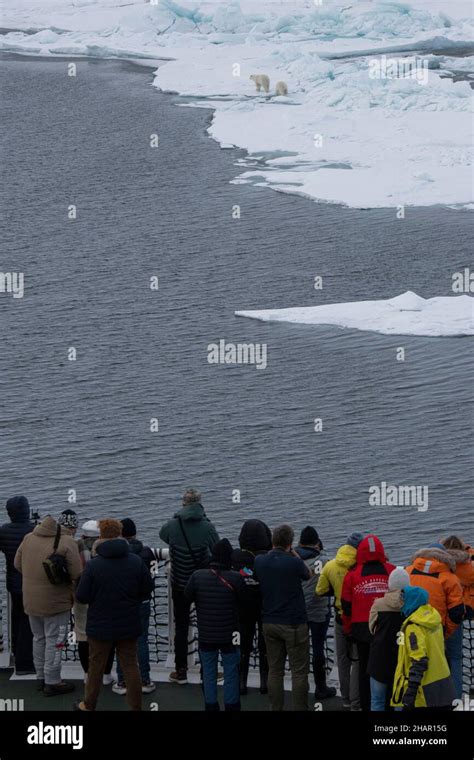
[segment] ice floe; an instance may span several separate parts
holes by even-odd
[[[466,295],[425,299],[410,291],[386,300],[359,301],[303,307],[265,310],[235,311],[236,316],[246,317],[266,322],[277,321],[308,325],[330,325],[391,335],[407,335],[431,337],[464,336],[474,335],[473,309],[474,298]]]

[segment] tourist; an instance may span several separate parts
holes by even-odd
[[[326,679],[326,667],[325,646],[331,613],[329,599],[326,595],[322,596],[316,594],[316,587],[320,577],[320,572],[319,568],[322,564],[320,557],[323,547],[316,530],[311,526],[306,526],[301,533],[299,543],[295,550],[296,554],[304,561],[310,572],[310,579],[303,582],[303,589],[305,600],[308,623],[311,637],[313,674],[315,683],[315,702],[336,696],[336,688],[327,686]]]
[[[403,601],[402,614],[405,618],[401,628],[402,639],[398,648],[398,659],[392,693],[391,705],[396,708],[406,710],[425,708],[451,710],[455,695],[454,686],[445,654],[442,620],[438,611],[428,603],[429,595],[424,588],[416,586],[407,586],[402,591]]]
[[[151,602],[152,590],[149,597],[143,601],[140,606],[140,617],[142,628],[142,632],[139,637],[137,643],[137,649],[139,666],[142,684],[142,692],[146,694],[154,692],[156,688],[150,677],[149,644],[148,640],[151,609]],[[135,522],[129,518],[125,518],[121,520],[122,528],[122,537],[127,540],[131,553],[135,554],[141,558],[150,572],[155,558],[151,549],[135,537],[137,532]],[[112,690],[118,694],[125,695],[127,688],[119,661],[117,664],[117,683],[113,685]]]
[[[381,597],[375,600],[371,608],[369,618],[369,629],[372,636],[367,671],[370,677],[371,711],[385,711],[389,708],[392,688],[398,657],[398,651],[399,643],[397,634],[400,630],[403,620],[401,609],[404,602],[401,591],[405,587],[411,582],[408,573],[401,567],[396,567],[390,574],[388,578],[388,591]]]
[[[348,572],[344,579],[341,595],[341,601],[344,633],[356,642],[359,662],[359,684],[360,706],[363,711],[369,711],[371,702],[370,691],[370,680],[367,670],[370,650],[371,634],[369,628],[369,616],[373,602],[388,591],[388,578],[395,566],[387,561],[383,544],[377,536],[370,534],[362,539],[357,550],[357,559],[355,567]]]
[[[292,549],[294,530],[288,525],[282,525],[274,529],[272,536],[272,550],[255,558],[254,569],[255,576],[260,583],[262,598],[262,620],[269,667],[268,682],[268,690],[272,711],[282,711],[284,706],[284,677],[286,657],[288,656],[292,680],[293,709],[299,711],[308,710],[309,635],[302,581],[308,580],[310,576],[308,568]]]
[[[87,682],[87,677],[89,661],[89,647],[86,630],[88,604],[82,604],[76,599],[73,606],[74,618],[74,632],[78,650],[79,658],[85,675],[84,682]],[[94,520],[88,520],[82,526],[78,546],[82,569],[83,571],[87,563],[91,558],[94,544],[99,537],[100,533],[98,522]],[[103,684],[108,685],[115,682],[111,673],[113,665],[115,651],[112,647],[106,666],[103,678]]]
[[[447,552],[455,562],[455,573],[460,582],[462,588],[466,619],[472,619],[474,612],[474,564],[472,560],[472,551],[458,536],[450,536],[440,542]],[[463,623],[461,623],[446,640],[445,644],[447,657],[456,690],[456,698],[461,699],[463,692]]]
[[[14,560],[15,567],[23,576],[23,602],[25,611],[28,615],[33,636],[33,657],[39,689],[48,697],[64,694],[73,690],[75,685],[61,680],[61,656],[66,640],[73,599],[74,584],[80,576],[82,569],[77,545],[69,532],[55,521],[52,516],[47,516],[32,531],[25,536],[16,553]],[[54,564],[56,581],[61,575],[61,583],[53,584],[53,575],[48,576],[44,564],[50,559],[53,554],[59,558]]]
[[[243,578],[248,592],[244,602],[239,605],[240,633],[241,637],[240,646],[241,651],[240,674],[240,695],[247,695],[247,683],[251,654],[256,630],[259,661],[260,693],[267,694],[268,666],[265,641],[263,634],[262,619],[262,602],[259,583],[254,574],[254,562],[256,556],[267,553],[272,548],[271,537],[271,531],[265,523],[257,519],[251,519],[244,522],[239,537],[239,549],[234,550],[232,556],[232,569],[239,572]]]
[[[23,604],[22,583],[22,575],[14,568],[14,557],[25,535],[33,531],[35,525],[30,519],[30,507],[26,496],[15,496],[8,499],[6,503],[6,508],[10,521],[0,527],[0,550],[5,554],[6,562],[6,584],[7,590],[10,594],[11,606],[11,646],[15,661],[15,675],[25,675],[34,674],[35,670],[33,661],[32,634],[28,616],[25,612]]]
[[[316,587],[316,594],[334,596],[335,619],[334,634],[338,674],[343,707],[356,711],[360,711],[359,686],[359,673],[357,649],[355,643],[348,640],[343,631],[341,599],[341,593],[344,579],[347,573],[356,564],[357,549],[363,537],[362,533],[355,532],[348,536],[346,543],[339,548],[334,559],[330,560],[324,565]]]
[[[142,632],[140,617],[140,604],[149,597],[154,585],[150,573],[141,558],[131,552],[127,541],[121,537],[122,525],[117,519],[99,520],[100,538],[95,545],[96,556],[87,563],[76,592],[76,598],[80,603],[89,605],[86,628],[89,646],[89,661],[84,700],[75,704],[75,709],[86,711],[95,711],[107,661],[114,644],[124,675],[127,686],[127,701],[132,711],[140,711],[142,704],[142,690],[137,658],[137,640]]]
[[[188,605],[194,603],[196,607],[199,654],[202,670],[203,687],[206,711],[216,711],[220,710],[217,695],[218,661],[220,655],[223,664],[224,676],[224,705],[226,711],[240,711],[239,669],[240,659],[239,638],[240,640],[238,611],[240,603],[245,602],[246,592],[245,582],[240,574],[231,570],[232,547],[227,539],[222,539],[213,546],[209,568],[194,571],[185,588],[184,595]]]
[[[216,529],[206,516],[201,501],[201,495],[196,489],[188,489],[184,494],[182,507],[160,530],[160,538],[170,546],[171,572],[171,586],[175,627],[175,670],[169,676],[170,681],[179,684],[187,684],[188,636],[190,606],[184,595],[184,589],[189,579],[195,570],[208,567],[213,546],[219,539]]]

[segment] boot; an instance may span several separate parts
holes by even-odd
[[[336,696],[337,690],[333,687],[327,687],[326,678],[325,661],[320,663],[314,664],[314,676],[316,688],[314,695],[316,701],[322,700]]]
[[[240,664],[240,695],[247,695],[248,691],[247,689],[247,685],[249,666],[249,656],[242,654]]]

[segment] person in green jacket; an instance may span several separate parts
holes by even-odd
[[[184,493],[182,509],[163,525],[160,531],[160,538],[170,546],[171,572],[171,585],[175,624],[175,671],[170,674],[169,681],[183,685],[187,683],[188,632],[189,623],[190,605],[184,595],[184,589],[194,571],[208,566],[213,546],[219,541],[219,536],[214,526],[206,516],[201,501],[201,494],[196,489],[189,489]]]
[[[336,653],[340,686],[343,703],[343,707],[356,711],[360,710],[358,665],[356,647],[348,642],[343,632],[341,602],[341,592],[344,579],[348,571],[356,564],[357,548],[363,538],[363,533],[352,533],[347,539],[346,543],[340,547],[334,559],[328,561],[322,569],[320,577],[316,587],[316,594],[321,595],[334,596],[335,620],[334,626]]]
[[[439,612],[427,602],[429,597],[427,590],[417,586],[408,586],[402,589],[403,600],[402,615],[406,617],[399,633],[399,641],[398,660],[394,680],[391,705],[396,708],[406,710],[421,708],[452,709],[456,694],[448,663],[445,654],[445,646],[442,622]]]

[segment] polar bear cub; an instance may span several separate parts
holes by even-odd
[[[264,74],[254,74],[249,76],[250,80],[254,81],[256,85],[257,92],[260,92],[262,87],[265,92],[268,93],[270,86],[270,80],[268,76]]]
[[[277,96],[287,96],[288,94],[288,89],[287,84],[283,81],[278,81],[276,85],[275,90]]]

